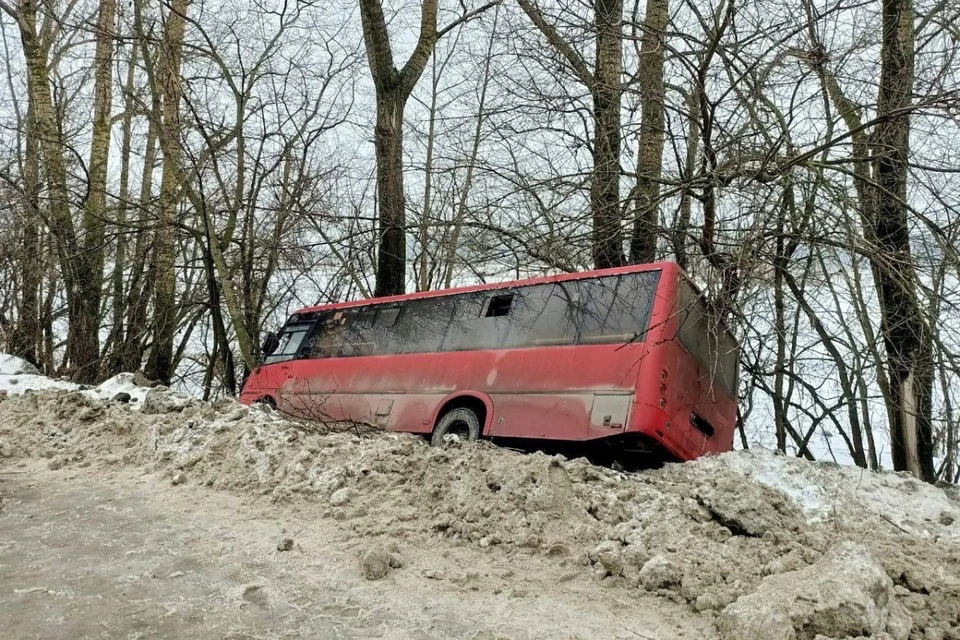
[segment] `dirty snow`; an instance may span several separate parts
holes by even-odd
[[[765,630],[776,624],[788,639],[843,638],[866,619],[860,635],[913,640],[960,637],[960,498],[955,490],[928,486],[905,476],[806,462],[759,450],[736,452],[639,473],[624,473],[592,465],[585,460],[508,451],[480,441],[437,450],[417,436],[295,422],[266,409],[245,407],[227,399],[211,404],[192,401],[167,390],[136,391],[142,399],[135,404],[103,400],[134,381],[118,380],[94,394],[52,389],[0,400],[0,459],[44,459],[50,469],[128,466],[159,475],[176,488],[210,488],[277,504],[310,506],[318,517],[337,522],[370,549],[405,548],[403,563],[386,561],[381,551],[369,551],[364,574],[401,573],[420,562],[416,550],[425,542],[470,546],[504,562],[516,554],[539,556],[608,588],[651,594],[678,604],[711,625],[725,611],[718,633],[725,640],[745,640],[728,620],[751,620]],[[842,582],[848,558],[860,558],[880,571],[852,572],[843,589],[799,589],[814,600],[763,598],[765,591],[813,580],[824,570]]]
[[[868,517],[879,518],[898,528],[915,535],[934,538],[945,537],[960,542],[960,517],[956,494],[951,497],[944,490],[919,481],[907,473],[873,473],[857,467],[845,467],[827,462],[810,462],[792,457],[778,455],[766,449],[753,449],[701,461],[700,465],[707,469],[716,468],[734,471],[786,495],[802,510],[810,523],[827,522],[838,517]]]
[[[33,375],[39,375],[40,372],[30,363],[18,357],[12,355],[0,353],[0,376],[5,376],[26,374]]]
[[[163,386],[146,386],[137,382],[135,373],[121,373],[96,386],[82,385],[67,380],[53,379],[43,375],[30,363],[15,356],[0,353],[0,392],[5,392],[9,395],[21,395],[37,391],[76,391],[94,400],[119,401],[130,404],[131,408],[138,409],[149,407],[148,396],[154,405],[162,405],[161,410],[181,409],[195,400],[191,397]]]

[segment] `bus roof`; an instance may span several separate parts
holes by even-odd
[[[658,262],[605,269],[576,272],[517,280],[466,286],[407,294],[364,299],[306,307],[296,310],[293,314],[299,314],[348,308],[376,304],[396,303],[414,299],[437,297],[448,295],[513,287],[575,280],[587,278],[659,270],[681,273],[679,266],[673,262]]]

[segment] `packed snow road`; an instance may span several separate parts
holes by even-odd
[[[315,638],[320,639],[359,638],[711,638],[710,624],[670,602],[616,590],[596,589],[588,577],[529,553],[506,561],[464,545],[432,545],[398,549],[405,565],[378,582],[365,579],[357,568],[364,541],[307,509],[274,506],[263,500],[247,500],[208,489],[172,485],[159,477],[130,470],[49,470],[45,460],[0,466],[0,636],[6,639],[155,638]],[[278,552],[278,542],[288,537],[295,541],[291,550]]]

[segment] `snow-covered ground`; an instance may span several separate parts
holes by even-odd
[[[34,366],[22,359],[8,354],[0,354],[0,390],[12,394],[21,394],[26,392],[49,389],[78,390],[80,386],[68,381],[56,380],[41,375]]]
[[[162,388],[139,387],[128,373],[92,389],[37,377],[19,362],[6,358],[0,376],[9,397],[0,401],[0,472],[7,464],[43,464],[49,470],[139,469],[184,490],[226,492],[250,504],[288,505],[306,521],[332,523],[363,551],[359,569],[365,577],[398,574],[384,589],[406,589],[405,572],[422,571],[442,582],[459,570],[455,565],[442,567],[451,549],[468,548],[480,554],[470,571],[520,571],[518,559],[534,556],[554,565],[563,579],[539,587],[546,597],[560,596],[569,580],[592,580],[600,589],[668,599],[688,613],[682,628],[709,628],[694,636],[728,640],[878,638],[899,640],[960,639],[960,496],[954,488],[931,487],[903,474],[879,473],[792,458],[759,449],[733,452],[636,474],[589,465],[586,460],[515,452],[481,442],[437,450],[417,436],[360,430],[356,426],[303,424],[262,408],[248,408],[228,399],[208,404]],[[450,597],[463,598],[463,581],[450,579]]]
[[[10,395],[18,395],[38,391],[75,391],[92,399],[128,403],[132,409],[139,409],[143,407],[148,396],[163,394],[166,401],[184,405],[191,400],[191,397],[163,387],[155,387],[139,385],[135,381],[135,373],[121,373],[95,386],[77,384],[68,380],[54,379],[41,375],[37,369],[27,361],[12,355],[0,353],[0,392],[5,392]]]
[[[756,448],[704,459],[697,464],[707,470],[735,471],[754,481],[784,494],[801,509],[810,523],[832,522],[839,514],[861,513],[881,519],[912,535],[937,538],[945,537],[960,543],[960,508],[956,491],[949,494],[942,489],[916,480],[910,473],[873,472],[854,466],[844,466],[829,462],[811,462],[798,458],[780,455],[767,449]]]

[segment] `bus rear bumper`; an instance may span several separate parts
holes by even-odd
[[[634,415],[629,428],[625,430],[624,436],[643,439],[655,443],[666,451],[675,459],[681,461],[687,461],[695,459],[708,452],[708,444],[707,437],[701,432],[693,428],[689,422],[686,423],[673,419],[660,409],[648,407],[641,411],[637,411]]]

